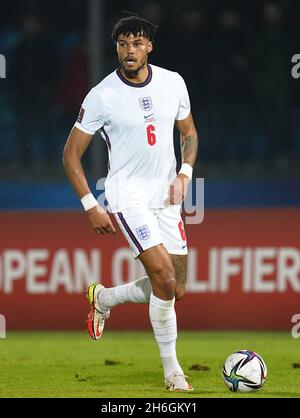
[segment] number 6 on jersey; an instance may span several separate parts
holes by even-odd
[[[152,146],[153,145],[156,143],[156,136],[154,132],[155,130],[155,126],[151,125],[148,125],[147,128],[147,132],[148,144]]]

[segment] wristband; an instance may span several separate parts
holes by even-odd
[[[190,181],[192,178],[193,171],[193,167],[190,165],[186,163],[183,163],[180,170],[178,174],[183,174],[189,178]]]
[[[81,202],[83,206],[85,211],[87,211],[92,208],[100,204],[98,202],[95,198],[92,193],[87,193],[82,199],[81,197]]]

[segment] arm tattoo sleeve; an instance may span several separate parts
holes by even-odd
[[[198,146],[198,138],[196,134],[195,135],[191,135],[186,137],[181,136],[181,148],[182,162],[190,164],[193,167],[197,156]]]

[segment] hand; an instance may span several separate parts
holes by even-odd
[[[116,233],[116,231],[111,221],[109,216],[104,210],[101,206],[97,205],[86,212],[92,227],[97,234],[101,234]]]
[[[188,177],[183,174],[178,174],[177,176],[172,183],[169,188],[168,194],[168,198],[165,200],[164,204],[168,206],[169,205],[174,205],[181,204],[184,200],[187,194],[188,186],[190,181]]]

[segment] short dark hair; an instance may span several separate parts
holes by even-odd
[[[116,43],[118,38],[120,34],[127,36],[131,34],[138,37],[138,35],[146,37],[149,41],[154,42],[155,36],[158,29],[158,26],[152,23],[145,19],[138,16],[131,16],[122,18],[114,25],[112,33],[112,38]]]

